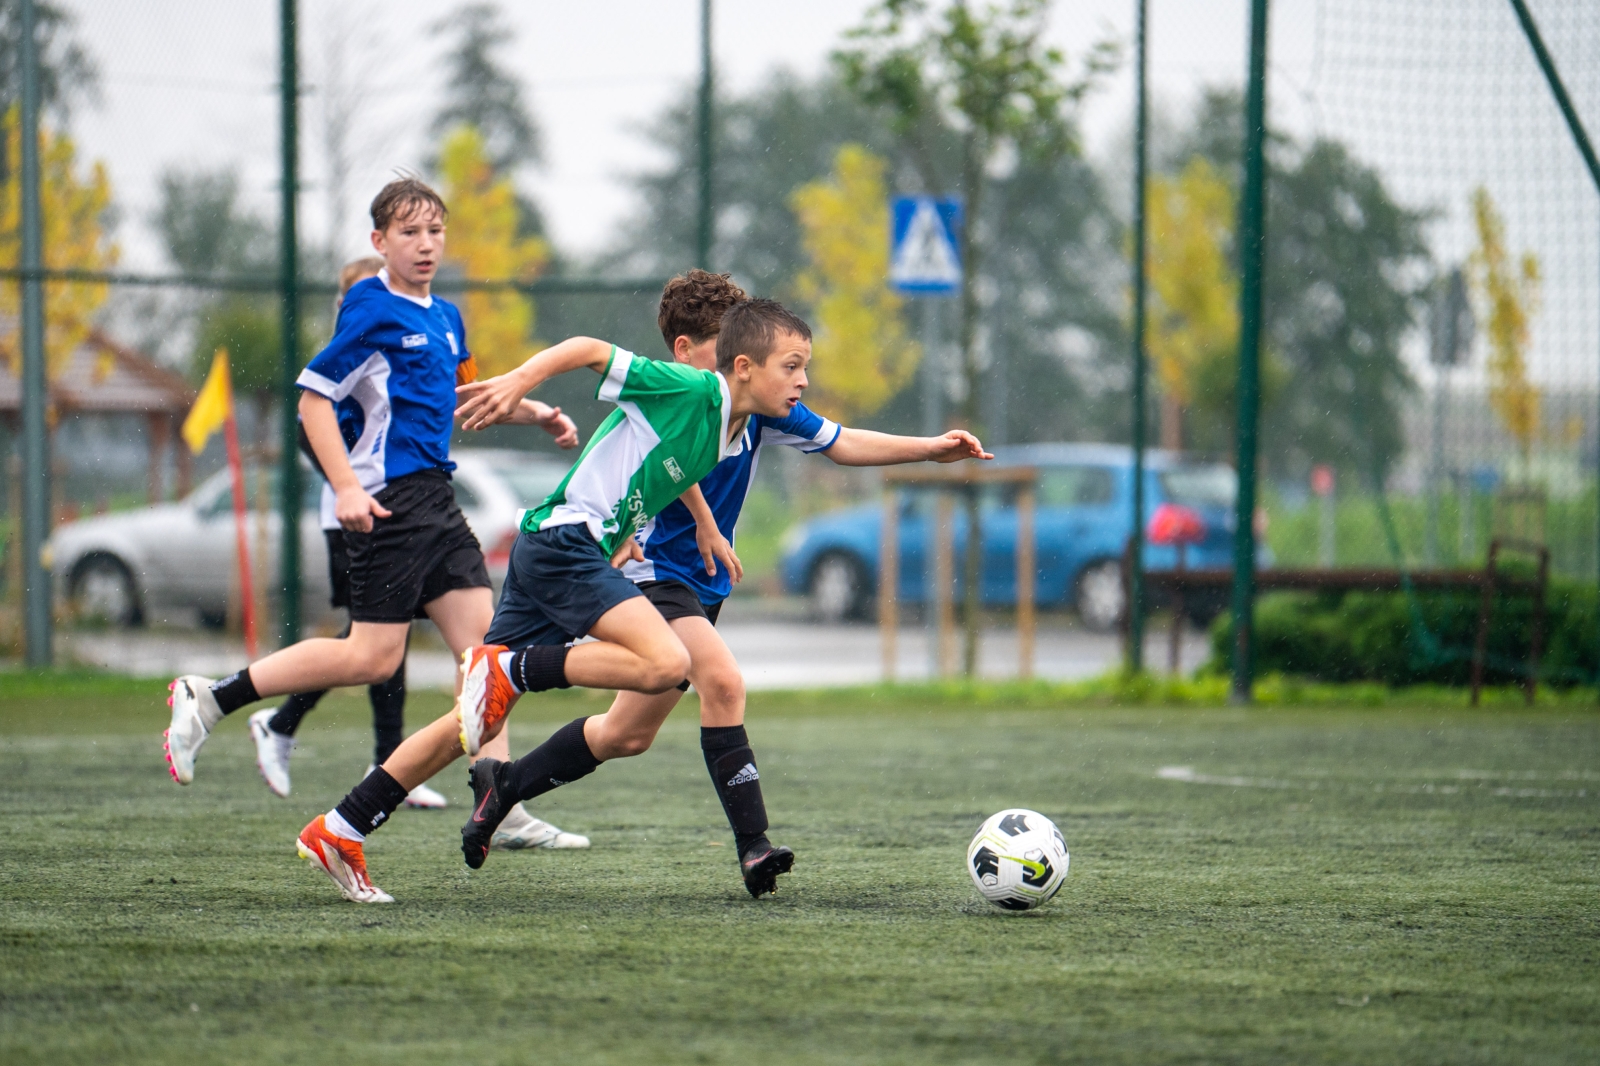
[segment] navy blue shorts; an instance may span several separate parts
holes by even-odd
[[[511,550],[507,575],[485,643],[520,648],[535,645],[563,645],[584,637],[605,612],[630,598],[642,595],[637,585],[612,566],[584,524],[568,524],[518,536]]]

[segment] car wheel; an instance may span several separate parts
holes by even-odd
[[[813,568],[809,585],[809,592],[814,615],[819,622],[834,624],[864,616],[867,599],[867,578],[860,564],[848,555],[835,553],[824,556]]]
[[[138,626],[142,620],[137,588],[130,570],[120,559],[110,555],[93,555],[80,562],[74,570],[71,588],[71,601],[74,612],[79,618],[102,621],[114,626],[125,627]]]
[[[1082,622],[1089,629],[1098,632],[1107,632],[1116,628],[1123,616],[1125,608],[1125,597],[1120,564],[1114,560],[1103,560],[1086,566],[1078,578],[1076,599],[1077,611]]]

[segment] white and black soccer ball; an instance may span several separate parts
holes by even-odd
[[[1043,905],[1056,894],[1068,873],[1069,855],[1062,833],[1047,817],[1029,809],[1007,809],[994,814],[984,822],[970,843],[967,853],[967,868],[978,890],[989,902],[1007,910],[1028,910]]]

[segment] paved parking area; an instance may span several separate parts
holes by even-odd
[[[882,679],[881,650],[878,628],[868,624],[819,625],[806,621],[795,605],[734,600],[726,607],[719,628],[742,666],[750,690],[825,687],[874,683]],[[248,660],[239,640],[200,630],[60,632],[57,651],[62,659],[140,676],[169,677],[183,672],[220,677],[244,666]],[[1120,662],[1120,642],[1115,635],[1090,633],[1062,619],[1048,618],[1039,627],[1036,643],[1037,675],[1054,680],[1084,679],[1103,673]],[[453,684],[454,660],[430,632],[419,632],[409,660],[409,679],[414,686],[448,688]],[[980,674],[991,679],[1015,675],[1017,654],[1016,630],[1007,628],[986,631],[980,655]],[[923,680],[932,674],[927,630],[917,625],[900,630],[896,670],[900,680]],[[1209,654],[1204,632],[1186,630],[1183,643],[1183,669],[1190,670]],[[1164,629],[1148,635],[1146,661],[1156,669],[1166,667],[1168,635]]]

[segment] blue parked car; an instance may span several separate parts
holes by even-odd
[[[1132,522],[1132,450],[1124,446],[1097,444],[1030,444],[996,449],[996,464],[1037,467],[1040,475],[1036,498],[1037,602],[1042,606],[1074,607],[1087,627],[1104,631],[1116,626],[1125,606],[1119,566]],[[827,622],[870,616],[876,595],[882,504],[875,502],[818,516],[789,529],[783,541],[782,577],[787,592],[810,596],[816,617]],[[1192,569],[1230,566],[1237,478],[1231,465],[1189,459],[1177,453],[1151,449],[1146,454],[1145,516],[1168,502],[1194,511],[1204,526],[1203,539],[1187,548],[1186,565]],[[982,602],[1002,607],[1015,602],[1015,556],[1017,521],[1012,489],[992,485],[982,490]],[[933,491],[902,492],[899,596],[902,603],[921,603],[927,596]],[[964,506],[955,506],[955,568],[959,587],[967,536]],[[1164,569],[1176,566],[1175,547],[1151,545],[1146,548],[1146,569]],[[1203,623],[1222,608],[1222,602],[1189,604],[1190,613]]]

